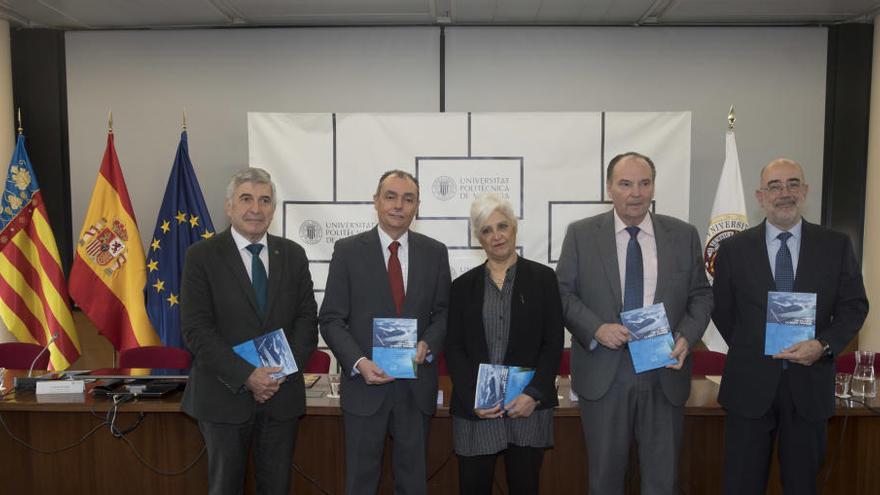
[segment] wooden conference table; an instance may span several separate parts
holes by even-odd
[[[180,411],[180,392],[163,399],[137,400],[120,405],[115,424],[120,431],[137,424],[133,430],[118,438],[103,424],[113,402],[87,395],[81,403],[45,403],[30,392],[17,392],[0,399],[0,494],[199,494],[207,492],[207,462],[197,424]],[[836,414],[829,423],[827,460],[819,478],[821,487],[829,476],[823,493],[880,493],[880,417],[861,406],[839,400]],[[293,490],[296,494],[344,494],[344,436],[338,400],[327,398],[328,380],[323,375],[309,394],[323,396],[308,399],[307,415],[301,420],[294,463]],[[680,474],[682,494],[718,494],[722,472],[724,414],[717,402],[718,385],[704,377],[694,377],[691,396],[687,404]],[[586,493],[586,457],[577,404],[569,401],[569,382],[564,377],[559,384],[560,406],[555,413],[555,447],[545,454],[541,478],[541,494]],[[457,493],[457,463],[452,448],[451,420],[447,408],[450,386],[447,378],[440,379],[445,401],[432,422],[428,456],[429,492],[433,494]],[[386,447],[385,470],[379,493],[392,493],[389,451]],[[631,468],[627,481],[627,493],[639,493],[637,469]],[[782,493],[778,481],[778,467],[774,461],[768,493]],[[507,493],[502,462],[496,471],[497,493]],[[42,453],[23,447],[13,436],[43,452],[71,447],[61,452]],[[245,493],[254,493],[254,479],[250,473]],[[880,407],[880,400],[872,399],[871,407]],[[6,387],[12,386],[8,375]],[[631,464],[637,461],[632,452]]]

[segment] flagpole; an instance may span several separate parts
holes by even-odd
[[[180,329],[180,308],[178,304],[182,282],[182,266],[176,261],[184,259],[188,246],[214,236],[214,228],[189,156],[187,141],[187,131],[186,112],[185,107],[182,111],[181,127],[182,131],[161,205],[157,216],[152,238],[156,244],[156,248],[150,250],[147,260],[145,293],[146,309],[148,315],[164,346],[185,348]]]
[[[119,159],[114,146],[112,108],[108,113],[108,130],[107,143],[93,191],[77,241],[78,246],[75,252],[68,283],[69,294],[102,335],[106,337],[117,351],[138,347],[162,344],[147,315],[144,302],[144,288],[146,281],[146,258]],[[112,242],[118,250],[111,254],[108,249]],[[112,256],[99,260],[98,254]]]
[[[710,282],[714,279],[714,259],[720,245],[723,240],[748,227],[745,202],[734,130],[736,118],[734,106],[731,105],[727,116],[728,124],[725,139],[725,154],[721,173],[716,191],[704,246],[704,257],[706,262],[707,272]],[[727,352],[727,344],[711,321],[703,337],[703,341],[710,350],[718,352]]]
[[[80,346],[68,299],[68,295],[54,235],[49,224],[40,187],[24,146],[23,127],[20,108],[15,112],[18,122],[18,134],[16,148],[9,160],[3,188],[0,192],[4,214],[0,222],[0,252],[8,266],[0,275],[0,301],[0,316],[4,329],[8,329],[18,341],[37,343],[49,351],[52,370],[64,370],[80,357]],[[31,312],[32,304],[41,309],[40,314],[43,318],[34,318]],[[36,217],[41,217],[45,230],[35,226]],[[32,284],[30,278],[20,274],[29,274],[42,283]],[[21,256],[20,253],[34,253],[34,256]]]

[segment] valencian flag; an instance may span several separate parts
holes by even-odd
[[[165,346],[183,347],[180,326],[178,299],[180,292],[181,275],[187,249],[191,244],[214,235],[214,228],[204,201],[200,187],[189,156],[187,133],[184,129],[181,136],[152,239],[147,254],[147,284],[144,289],[148,316]]]
[[[707,272],[710,282],[714,277],[714,263],[716,254],[721,241],[748,227],[745,199],[742,182],[735,136],[732,128],[726,132],[726,147],[725,158],[714,201],[707,233],[704,254]],[[711,351],[727,353],[728,347],[715,326],[710,322],[702,340]]]
[[[119,351],[140,346],[159,345],[160,341],[147,316],[143,292],[146,279],[145,259],[136,221],[115,149],[113,132],[109,131],[105,152],[81,232],[78,238],[73,265],[70,275],[70,293],[73,299],[99,330]]]
[[[38,184],[24,145],[24,136],[19,134],[16,147],[9,166],[0,209],[0,317],[18,341],[33,343],[44,346],[57,334],[56,338],[50,349],[50,369],[61,370],[68,368],[80,356],[80,345],[71,313],[66,284],[55,239],[49,224],[47,213]]]

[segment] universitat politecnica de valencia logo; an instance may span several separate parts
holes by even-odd
[[[447,201],[455,196],[457,190],[456,181],[452,177],[446,176],[439,176],[432,182],[432,193],[438,200]]]
[[[323,230],[320,224],[313,220],[305,220],[300,226],[299,231],[299,235],[302,241],[307,244],[314,245],[321,241],[323,234]]]

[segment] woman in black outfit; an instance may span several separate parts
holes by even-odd
[[[510,495],[538,493],[539,476],[544,450],[553,446],[553,408],[558,404],[555,385],[563,343],[562,311],[556,275],[550,268],[516,255],[517,220],[510,203],[496,195],[483,195],[471,206],[471,226],[487,256],[486,262],[462,275],[452,283],[446,344],[446,359],[453,386],[451,409],[453,420],[454,447],[459,461],[460,490],[462,494],[491,494],[496,458],[500,454],[504,456]],[[475,393],[479,363],[501,364],[535,369],[535,374],[522,393],[507,403],[488,409],[475,409]]]

